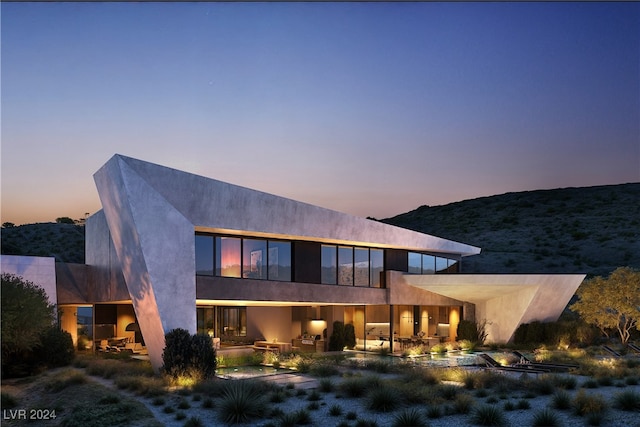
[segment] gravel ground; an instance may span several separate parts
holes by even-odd
[[[387,413],[378,413],[367,408],[366,398],[349,398],[337,396],[336,392],[320,393],[319,408],[315,410],[306,409],[312,419],[308,425],[322,427],[344,425],[354,426],[361,425],[392,426],[397,415],[402,409]],[[139,398],[154,414],[158,420],[167,426],[183,426],[190,417],[198,417],[205,426],[224,425],[219,421],[216,409],[202,408],[202,400],[193,402],[193,395],[184,397],[176,396],[174,402],[167,400],[164,406],[156,406],[152,404],[153,399]],[[531,426],[536,413],[545,408],[551,408],[552,396],[544,396],[532,398],[525,398],[522,392],[509,392],[508,398],[498,399],[494,405],[502,409],[507,426]],[[615,426],[640,427],[640,412],[626,412],[613,408],[613,399],[616,393],[629,390],[640,393],[640,385],[611,386],[588,389],[579,387],[585,378],[578,377],[578,387],[568,391],[572,398],[580,389],[591,394],[599,394],[608,402],[608,408],[600,426]],[[281,408],[284,413],[290,413],[300,409],[305,409],[311,403],[307,398],[310,391],[318,386],[318,380],[304,375],[297,375],[287,378],[280,378],[282,384],[289,382],[297,382],[291,396],[282,403],[270,403],[266,406],[271,410],[276,407]],[[472,413],[461,415],[446,415],[436,419],[428,419],[426,413],[426,405],[415,405],[411,407],[422,411],[424,420],[432,427],[473,426]],[[586,418],[575,415],[572,410],[554,410],[561,426],[588,426]],[[177,402],[184,398],[191,404],[191,408],[183,411],[187,417],[181,420],[176,420],[176,413],[167,414],[163,411],[165,406],[177,407]],[[269,418],[266,413],[264,417],[244,425],[253,426],[281,425],[278,418]],[[516,407],[522,399],[530,404],[530,409],[503,410],[506,401],[512,402]],[[496,398],[499,394],[489,390],[486,397],[474,397],[476,405],[491,404],[486,401],[492,397]],[[339,405],[342,409],[342,416],[331,416],[329,410],[333,405]],[[297,396],[297,389],[307,389],[307,395]],[[356,413],[357,419],[347,419],[348,412]],[[337,383],[340,378],[332,377],[333,381]],[[274,376],[271,381],[279,381]]]

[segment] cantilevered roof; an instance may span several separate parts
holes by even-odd
[[[134,176],[165,200],[167,204],[180,213],[199,231],[252,234],[257,236],[286,238],[400,249],[438,252],[468,256],[480,253],[480,248],[434,236],[331,210],[282,197],[169,168],[116,154],[96,175],[96,182],[101,183],[106,170],[117,171],[127,181]],[[98,185],[100,194],[105,191]]]
[[[558,318],[585,277],[584,274],[523,275],[513,274],[478,275],[470,274],[435,275],[417,275],[403,274],[405,284],[452,298],[459,301],[473,303],[476,308],[476,319],[486,319],[492,323],[490,330],[493,335],[488,338],[494,341],[509,341],[519,324],[535,321],[554,321]]]

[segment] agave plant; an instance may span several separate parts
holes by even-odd
[[[258,418],[264,413],[265,405],[263,398],[264,393],[255,383],[247,381],[230,381],[225,384],[219,406],[219,414],[222,421],[228,424],[234,424],[245,423],[254,418]]]

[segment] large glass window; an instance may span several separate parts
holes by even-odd
[[[408,273],[413,274],[421,274],[422,272],[422,263],[421,254],[419,253],[409,252],[408,255]]]
[[[459,264],[458,266],[458,261],[454,259],[448,259],[447,266],[447,272],[451,273],[455,273],[458,272]]]
[[[369,278],[369,263],[369,249],[365,248],[354,248],[354,282],[355,286],[369,286],[370,283]]]
[[[422,257],[422,274],[434,274],[435,270],[435,258],[433,255],[429,255],[423,254]]]
[[[354,283],[354,270],[353,247],[338,247],[338,284],[352,286]]]
[[[440,257],[436,257],[436,273],[441,273],[446,272],[447,268],[447,263],[448,259],[446,258]]]
[[[269,280],[287,281],[291,281],[291,243],[282,241],[268,241],[268,276]]]
[[[246,336],[247,316],[246,311],[246,307],[220,307],[218,311],[219,315],[219,323],[221,326],[222,332],[222,336]]]
[[[216,237],[216,275],[226,277],[241,277],[241,238],[225,237]]]
[[[214,275],[214,241],[213,236],[200,235],[195,235],[196,273],[198,275]]]
[[[373,287],[381,287],[381,280],[380,276],[384,268],[384,251],[380,249],[370,249],[370,285]]]
[[[322,245],[321,250],[321,283],[326,284],[336,284],[337,276],[337,247],[330,245]]]
[[[242,278],[263,279],[267,279],[267,241],[265,240],[243,239],[243,261]]]

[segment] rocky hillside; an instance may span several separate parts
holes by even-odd
[[[629,266],[640,269],[640,183],[620,185],[533,191],[512,193],[463,201],[441,206],[423,206],[413,211],[382,220],[387,223],[482,247],[482,254],[464,259],[463,271],[467,273],[586,273],[590,275],[606,275],[619,266]],[[42,223],[2,228],[2,253],[45,256],[54,256],[58,261],[84,263],[84,226],[60,223]]]
[[[422,206],[413,211],[383,220],[384,222],[481,247],[483,253],[463,260],[463,271],[467,273],[586,273],[590,275],[606,275],[619,266],[629,266],[640,269],[640,183],[618,185],[533,191],[512,193],[463,201],[441,206]]]
[[[53,256],[58,261],[72,263],[84,263],[85,226],[80,225],[61,223],[36,223],[10,227],[3,227],[1,231],[1,244],[2,254],[41,256]]]

